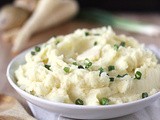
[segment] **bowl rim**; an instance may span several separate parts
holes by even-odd
[[[152,99],[160,97],[160,91],[159,91],[156,93],[150,96],[149,96],[146,98],[141,99],[125,103],[118,104],[108,105],[96,105],[92,106],[86,105],[79,105],[64,103],[51,101],[44,98],[41,98],[37,96],[35,96],[23,90],[19,87],[18,86],[16,83],[14,83],[10,76],[10,70],[13,63],[21,56],[33,48],[33,47],[30,48],[24,51],[12,59],[8,65],[6,74],[8,81],[10,84],[18,93],[19,95],[19,92],[25,96],[27,96],[27,97],[32,99],[33,101],[33,99],[40,102],[44,104],[49,104],[53,106],[56,106],[68,108],[84,109],[109,109],[123,107],[130,105],[135,105],[133,104],[141,103],[145,101],[150,101]],[[25,100],[27,99],[23,97]],[[32,102],[31,100],[30,102]]]

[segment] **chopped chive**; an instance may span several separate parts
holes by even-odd
[[[89,36],[89,32],[85,32],[85,36]]]
[[[35,49],[36,52],[38,52],[42,49],[38,46],[36,46]]]
[[[98,70],[100,71],[99,74],[100,77],[101,75],[101,73],[105,71],[104,70],[101,66]]]
[[[87,57],[84,61],[85,64],[89,62],[90,62],[90,61]]]
[[[79,64],[78,69],[84,69],[84,68],[81,64],[80,66]]]
[[[91,66],[92,64],[92,62],[90,62],[89,61],[88,66]]]
[[[83,100],[82,100],[78,98],[75,102],[76,105],[84,105]]]
[[[94,44],[95,47],[97,45],[97,41],[95,41]]]
[[[108,67],[108,71],[116,70],[115,69],[115,67],[111,65],[109,66]]]
[[[109,103],[109,99],[105,98],[103,98],[99,101],[100,105],[108,105]]]
[[[48,64],[45,65],[43,66],[49,70],[50,70],[51,65],[46,65]]]
[[[64,67],[63,71],[64,70],[67,74],[68,73],[70,72],[70,68],[68,67]]]
[[[98,36],[101,34],[97,33],[93,35]]]
[[[74,65],[78,65],[77,62],[73,62],[72,64]]]
[[[129,74],[125,74],[123,75],[117,75],[118,79],[119,78],[123,77]]]
[[[85,68],[88,68],[92,66],[92,62],[90,62],[90,61],[87,57],[84,62],[85,66]]]
[[[29,92],[33,95],[36,93],[34,92],[36,91],[32,90]]]
[[[35,55],[35,52],[33,51],[31,51],[31,55]]]
[[[116,43],[114,46],[114,50],[116,50],[117,51],[119,47]]]
[[[112,82],[114,81],[114,78],[111,77],[110,79],[109,77],[111,83]]]
[[[148,93],[147,92],[143,92],[145,93],[142,93],[142,98],[144,98],[148,97]]]
[[[125,42],[121,42],[120,45],[121,46],[125,47]]]
[[[137,80],[141,79],[142,73],[140,71],[136,71],[135,75],[135,79],[139,79]]]
[[[55,44],[58,45],[60,42],[58,39]]]
[[[84,66],[86,67],[84,68],[88,68],[92,66],[92,62],[90,62]]]

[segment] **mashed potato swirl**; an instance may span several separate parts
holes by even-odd
[[[103,28],[90,29],[92,30],[84,29],[78,29],[73,33],[63,36],[52,37],[49,41],[37,47],[26,54],[25,58],[26,62],[24,65],[20,65],[18,69],[14,72],[17,79],[17,85],[23,90],[27,92],[36,96],[56,102],[61,102],[65,103],[74,104],[77,99],[82,100],[84,105],[100,105],[100,100],[106,97],[109,101],[108,105],[109,104],[117,104],[124,103],[140,99],[142,99],[142,93],[147,93],[149,96],[159,91],[160,87],[160,66],[157,62],[155,55],[150,51],[144,48],[144,45],[138,43],[135,39],[131,37],[127,37],[123,35],[117,35],[113,32],[111,28],[101,27]]]

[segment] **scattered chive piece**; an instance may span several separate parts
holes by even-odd
[[[95,47],[97,45],[97,41],[95,41],[94,44]]]
[[[142,73],[140,71],[136,71],[135,75],[135,79],[141,79]]]
[[[121,42],[120,45],[121,46],[125,47],[125,42]]]
[[[92,66],[92,62],[90,62],[86,64],[85,67],[86,68],[90,68],[88,67]]]
[[[123,75],[117,75],[118,79],[119,78],[123,77],[129,74],[125,74]]]
[[[52,65],[47,65],[47,63],[44,67],[48,69],[49,71],[51,66]]]
[[[84,105],[83,101],[82,100],[78,98],[75,102],[76,105]]]
[[[116,43],[114,46],[114,50],[116,50],[117,51],[119,47]]]
[[[103,98],[99,101],[100,103],[100,105],[108,105],[109,103],[109,99],[105,98]]]
[[[38,52],[42,49],[38,46],[36,46],[35,49],[36,52]]]
[[[81,65],[79,65],[78,67],[79,69],[83,69],[85,68]]]
[[[84,60],[85,64],[91,61],[87,58]]]
[[[108,71],[116,70],[115,69],[115,67],[111,65],[109,66],[108,67]]]
[[[104,69],[101,67],[97,70],[101,71],[99,73],[99,77],[103,71],[104,73]]]
[[[90,68],[88,67],[92,66],[92,62],[90,62],[90,61],[87,57],[84,62],[85,66],[85,68]]]
[[[93,35],[98,36],[101,34],[97,33]]]
[[[60,43],[60,41],[58,39],[55,44],[56,44],[56,45]]]
[[[85,36],[89,36],[89,32],[85,32]]]
[[[68,67],[64,67],[63,71],[64,70],[67,74],[68,73],[70,72],[70,68]]]
[[[114,45],[114,49],[117,51],[119,49],[119,45],[115,44]],[[121,46],[125,47],[125,42],[121,42],[120,45]]]
[[[72,64],[74,65],[78,65],[77,62],[73,62]]]
[[[33,51],[31,51],[31,55],[35,55],[35,52]]]
[[[35,94],[35,91],[33,90],[29,92],[33,95]]]
[[[144,98],[148,97],[148,93],[147,92],[143,92],[145,93],[142,93],[142,98]]]
[[[111,77],[110,79],[109,77],[111,83],[112,82],[114,81],[114,78]]]

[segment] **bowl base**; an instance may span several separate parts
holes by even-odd
[[[34,117],[39,120],[71,120],[73,119],[63,117],[62,115],[48,111],[37,106],[27,101],[28,104],[30,109],[31,109],[32,112]]]

